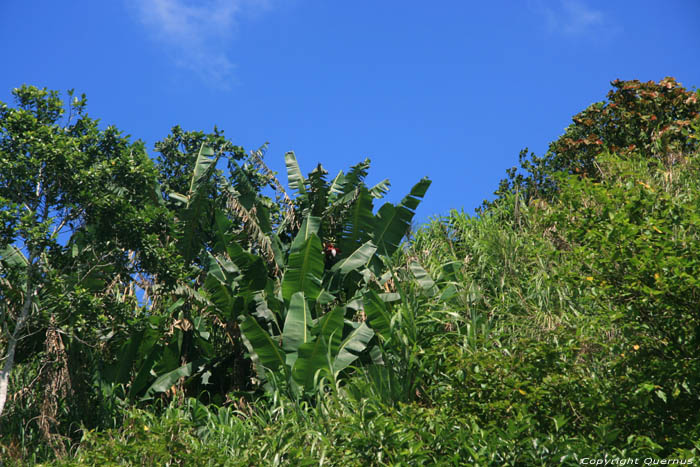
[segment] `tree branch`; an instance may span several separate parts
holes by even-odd
[[[33,297],[37,291],[33,290],[32,277],[34,270],[36,255],[34,251],[30,256],[27,268],[27,275],[25,285],[26,289],[24,302],[18,319],[13,332],[8,338],[8,345],[3,368],[0,372],[0,418],[2,415],[6,401],[9,383],[9,376],[13,368],[16,346],[20,335],[29,317],[33,301]]]

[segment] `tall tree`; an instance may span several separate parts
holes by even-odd
[[[86,294],[105,294],[106,290],[129,286],[132,274],[141,271],[160,274],[164,278],[176,274],[176,267],[168,261],[168,247],[164,239],[170,229],[171,213],[161,204],[156,181],[157,173],[141,142],[132,143],[112,126],[101,129],[97,120],[89,118],[85,112],[86,98],[69,95],[68,115],[57,92],[28,86],[14,89],[16,109],[0,102],[0,298],[0,349],[2,353],[2,368],[0,372],[0,416],[7,400],[9,379],[14,363],[18,343],[28,329],[54,328],[77,322],[78,314],[100,304],[88,300],[78,307],[74,301]],[[83,319],[94,319],[94,314],[84,313]]]

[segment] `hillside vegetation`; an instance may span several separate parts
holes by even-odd
[[[266,147],[247,153],[216,129],[210,134],[173,128],[149,159],[144,146],[86,116],[86,97],[70,95],[67,109],[56,92],[26,86],[15,90],[16,106],[0,106],[0,464],[100,465],[579,465],[595,459],[682,464],[697,463],[700,450],[700,97],[668,77],[660,82],[614,81],[606,100],[583,110],[544,156],[521,152],[520,166],[511,170],[474,217],[458,210],[411,230],[415,209],[429,192],[430,181],[422,178],[398,204],[382,203],[390,181],[367,186],[368,159],[332,177],[320,166],[304,177],[293,153],[285,154],[288,189],[264,163]]]

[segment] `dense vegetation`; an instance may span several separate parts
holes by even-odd
[[[144,146],[87,116],[85,97],[69,95],[68,116],[58,93],[26,86],[15,90],[16,107],[0,106],[0,464],[110,465],[116,463],[143,465],[376,465],[411,464],[518,465],[579,464],[583,458],[697,460],[700,442],[700,216],[699,97],[668,77],[660,82],[615,81],[607,100],[585,109],[543,157],[521,153],[521,168],[513,168],[475,218],[456,210],[411,232],[412,215],[431,184],[421,179],[399,203],[375,207],[389,189],[389,180],[367,187],[368,160],[331,179],[321,165],[304,177],[292,152],[285,155],[289,192],[264,163],[265,147],[247,154],[216,129],[210,134],[173,128],[149,159]]]

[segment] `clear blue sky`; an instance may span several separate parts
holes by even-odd
[[[613,79],[659,80],[672,75],[689,88],[700,85],[700,2],[556,0],[470,2],[453,0],[429,2],[384,0],[343,2],[330,0],[188,0],[42,1],[1,0],[0,5],[0,100],[11,103],[11,89],[25,83],[63,91],[73,88],[88,95],[88,114],[147,142],[149,149],[177,123],[186,129],[210,131],[217,124],[233,142],[251,150],[269,140],[268,163],[284,177],[283,153],[294,149],[305,173],[320,162],[333,174],[370,156],[373,162],[369,182],[389,177],[392,182],[391,201],[399,200],[419,178],[428,175],[434,183],[418,213],[418,220],[462,208],[469,213],[494,191],[506,168],[516,165],[518,152],[526,146],[540,155],[570,122],[571,116],[605,96]]]

